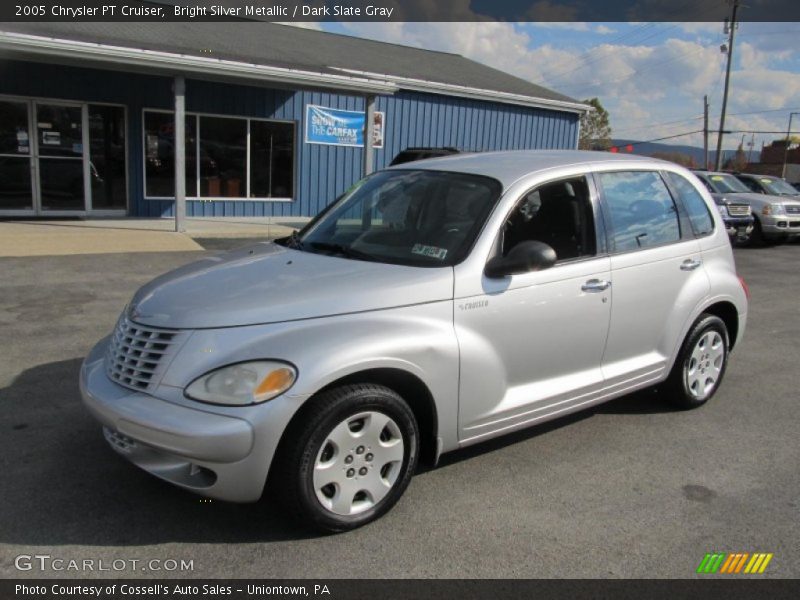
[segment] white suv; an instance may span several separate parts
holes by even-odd
[[[736,275],[732,251],[718,210],[696,178],[675,164],[645,158],[573,151],[527,151],[464,155],[410,163],[375,173],[362,180],[295,236],[195,262],[162,276],[140,289],[121,316],[115,331],[92,350],[80,371],[84,403],[101,423],[111,446],[138,466],[180,487],[221,500],[255,502],[264,492],[281,496],[288,508],[319,528],[336,531],[354,528],[385,514],[405,490],[420,458],[435,462],[440,454],[583,409],[654,384],[679,408],[700,407],[720,388],[730,350],[741,340],[747,313],[746,286]]]

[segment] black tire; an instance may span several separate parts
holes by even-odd
[[[724,376],[729,356],[729,337],[726,325],[719,317],[705,313],[699,317],[686,336],[671,372],[663,387],[665,399],[678,408],[687,409],[696,408],[703,405],[717,392]],[[703,339],[707,349],[703,350],[699,345]],[[715,359],[718,355],[720,362],[717,366]],[[713,344],[717,341],[720,345],[719,349]],[[698,356],[706,356],[698,362]],[[713,378],[713,385],[708,383]]]
[[[285,433],[277,454],[270,478],[271,491],[277,494],[285,508],[301,522],[327,532],[341,532],[357,528],[377,519],[391,509],[405,491],[417,466],[420,445],[418,427],[413,413],[406,402],[393,390],[377,384],[354,384],[328,390],[311,399]],[[388,417],[393,424],[391,429],[402,438],[402,464],[397,461],[383,465],[378,464],[378,447],[374,449],[375,459],[366,460],[372,455],[365,444],[340,449],[328,438],[346,423],[350,432],[359,415],[368,415],[362,419],[372,419],[374,414],[376,428],[383,417]],[[364,485],[375,482],[377,477],[384,477],[383,467],[389,466],[392,482],[385,496],[374,502],[368,492],[356,491],[354,498],[364,495],[361,501],[349,500],[353,508],[359,503],[356,514],[337,514],[331,506],[323,506],[315,486],[314,471],[318,459],[322,459],[330,448],[334,448],[330,461],[343,485],[336,483],[321,488],[319,493],[332,491],[331,498],[338,498],[348,486],[357,486],[361,468],[370,470],[363,477]],[[373,431],[362,424],[365,436]],[[354,471],[354,476],[343,479],[348,471]],[[384,428],[380,434],[381,440],[388,430]],[[343,463],[349,458],[353,463]]]
[[[767,240],[764,236],[762,228],[759,219],[756,217],[753,224],[753,229],[749,237],[748,242],[750,246],[763,246],[767,244]]]

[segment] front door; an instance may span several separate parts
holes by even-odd
[[[609,256],[602,250],[588,183],[585,177],[574,177],[539,186],[523,195],[509,216],[503,232],[502,253],[506,254],[518,242],[537,239],[553,247],[558,258],[554,267],[538,272],[531,272],[498,279],[482,278],[483,295],[455,299],[454,320],[461,356],[459,403],[459,436],[462,443],[474,442],[494,433],[516,429],[557,414],[571,411],[594,400],[602,392],[603,378],[601,366],[611,310],[611,269]]]
[[[125,214],[127,202],[126,133],[125,109],[121,106],[10,98],[2,97],[0,101],[0,216],[103,214]]]
[[[75,212],[83,212],[87,210],[87,197],[85,193],[84,160],[83,110],[80,104],[60,104],[34,102],[35,130],[34,148],[35,168],[38,178],[38,205],[40,214],[61,214]]]
[[[33,155],[31,144],[30,117],[30,103],[22,101],[0,99],[0,214],[11,215],[25,215],[34,214],[34,196]]]

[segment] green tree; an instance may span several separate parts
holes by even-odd
[[[611,145],[611,130],[609,113],[602,105],[598,98],[584,99],[584,103],[590,105],[594,110],[582,115],[580,119],[580,130],[579,149],[592,150],[590,149],[607,150]]]

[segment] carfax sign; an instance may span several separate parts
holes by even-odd
[[[305,139],[307,143],[363,147],[364,142],[365,112],[336,109],[314,105],[307,105]],[[372,144],[374,148],[383,148],[383,134],[384,112],[374,112],[374,119]]]

